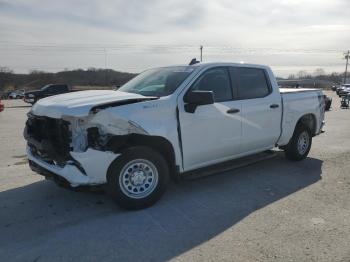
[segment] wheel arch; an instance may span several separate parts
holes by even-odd
[[[312,140],[312,136],[314,136],[316,131],[316,120],[314,114],[305,114],[297,121],[293,134],[288,143],[285,146],[279,147],[284,150],[287,158],[293,161],[298,161],[302,160],[306,158],[311,148]],[[303,140],[300,140],[301,136],[308,128],[311,134],[309,134],[307,140],[304,136]],[[300,146],[300,142],[302,143]]]
[[[144,146],[149,147],[158,152],[163,156],[168,164],[170,174],[172,179],[178,179],[179,172],[176,164],[176,160],[175,153],[173,146],[170,141],[163,137],[159,136],[154,136],[139,134],[129,134],[127,135],[119,135],[111,137],[106,145],[106,149],[117,153],[121,153],[127,149],[138,146]]]
[[[305,114],[299,118],[299,119],[296,123],[294,130],[301,124],[306,126],[310,129],[312,136],[316,136],[317,124],[316,116],[312,113],[307,113],[309,114]]]

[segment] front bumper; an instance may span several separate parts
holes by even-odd
[[[33,154],[29,146],[27,146],[27,155],[30,162],[31,169],[36,172],[46,176],[45,173],[46,170],[48,177],[51,173],[58,176],[65,180],[73,187],[82,186],[99,185],[107,182],[107,172],[110,165],[120,154],[116,154],[108,151],[107,152],[90,149],[84,152],[70,152],[71,155],[76,162],[68,160],[64,166],[57,165],[48,163],[39,157]],[[76,164],[79,163],[79,166]]]

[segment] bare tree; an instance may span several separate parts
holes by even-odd
[[[12,72],[14,71],[9,68],[4,66],[0,66],[0,73],[14,73]]]
[[[318,76],[322,76],[326,75],[326,74],[325,70],[321,68],[317,68],[314,72],[313,74],[316,78]]]
[[[297,75],[299,79],[306,78],[306,77],[308,74],[306,71],[302,70],[300,70],[297,74]]]

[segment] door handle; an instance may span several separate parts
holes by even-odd
[[[273,104],[269,106],[271,107],[269,108],[274,108],[272,109],[277,108],[280,106],[277,104]]]
[[[227,111],[228,114],[233,114],[241,112],[239,111],[241,110],[234,108],[232,108],[228,110]]]

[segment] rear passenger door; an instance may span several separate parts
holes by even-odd
[[[47,96],[50,96],[59,94],[66,93],[68,88],[66,87],[68,86],[62,85],[50,85],[52,86],[48,87],[47,94]]]
[[[246,152],[263,150],[274,147],[275,144],[281,132],[281,117],[282,111],[281,98],[279,92],[273,92],[272,86],[269,80],[268,72],[264,68],[232,67],[231,70],[231,74],[236,76],[232,79],[236,79],[238,87],[237,99],[242,103],[242,139],[241,148],[242,152]]]
[[[61,94],[66,92],[67,88],[65,85],[54,85],[53,88],[53,93],[56,94]]]

